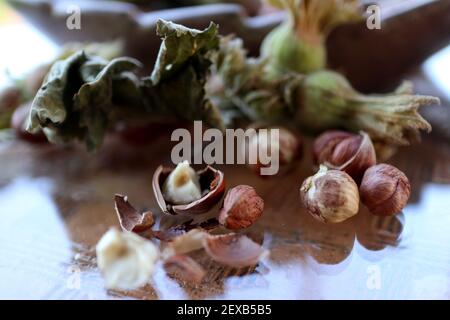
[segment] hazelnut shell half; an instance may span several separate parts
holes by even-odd
[[[218,235],[206,235],[203,240],[203,246],[207,254],[214,260],[225,265],[236,268],[240,268],[253,266],[268,255],[268,251],[245,235],[233,233]]]
[[[164,213],[172,215],[195,215],[204,213],[208,211],[221,200],[225,191],[225,180],[223,172],[220,171],[208,166],[202,170],[196,172],[199,177],[202,194],[207,191],[201,198],[188,204],[178,205],[172,205],[165,200],[162,191],[162,186],[169,175],[174,169],[162,166],[159,166],[154,173],[152,185],[156,200],[159,206]]]

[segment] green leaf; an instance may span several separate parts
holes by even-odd
[[[151,76],[152,83],[156,84],[169,78],[177,73],[191,58],[205,56],[211,51],[218,48],[219,41],[217,25],[211,22],[208,28],[202,31],[188,28],[184,26],[160,19],[157,23],[157,34],[162,37],[163,42],[160,48],[156,63]]]
[[[269,121],[274,122],[289,118],[290,111],[288,101],[292,95],[291,91],[297,87],[291,84],[297,83],[301,76],[294,74],[288,74],[277,79],[268,77],[265,71],[266,61],[259,59],[247,58],[247,53],[243,47],[242,40],[228,37],[222,39],[219,52],[214,57],[214,73],[217,78],[215,81],[221,83],[219,87],[209,87],[209,94],[213,100],[219,100],[225,113],[229,114],[233,105],[242,117],[252,121]]]
[[[50,142],[61,142],[72,136],[71,132],[72,130],[71,126],[67,124],[67,120],[73,108],[71,108],[73,96],[76,92],[81,81],[78,71],[79,67],[88,60],[87,56],[81,51],[64,60],[58,61],[52,66],[41,87],[33,100],[30,116],[30,121],[27,130],[35,132],[42,128]]]
[[[53,65],[45,83],[37,95],[32,105],[30,131],[41,127],[51,142],[66,142],[75,139],[83,141],[90,150],[100,146],[108,129],[118,122],[132,121],[136,119],[149,121],[165,119],[202,120],[212,126],[223,128],[222,119],[216,107],[205,98],[205,85],[211,63],[209,54],[217,48],[218,42],[217,26],[213,23],[203,32],[160,20],[158,24],[158,34],[163,36],[163,42],[151,77],[140,78],[135,71],[141,64],[132,58],[117,58],[109,62],[100,57],[87,55],[83,52],[79,52]]]
[[[116,58],[107,64],[98,72],[97,68],[88,68],[89,72],[81,72],[84,83],[79,90],[74,96],[74,100],[73,111],[79,114],[79,124],[80,129],[84,129],[84,139],[87,145],[88,149],[94,149],[101,144],[109,124],[111,112],[114,107],[113,96],[113,82],[115,77],[127,71],[133,71],[142,65],[134,59],[126,58]],[[83,67],[86,67],[86,63]]]

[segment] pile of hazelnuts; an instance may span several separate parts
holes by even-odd
[[[326,223],[336,223],[344,221],[357,214],[361,201],[374,215],[389,216],[399,213],[406,205],[410,196],[411,187],[408,179],[404,173],[394,166],[383,163],[377,164],[377,154],[373,143],[368,133],[362,132],[357,134],[338,130],[331,130],[325,132],[316,138],[313,144],[313,156],[315,164],[320,166],[318,172],[304,181],[300,189],[300,195],[303,203],[309,213],[319,220]],[[282,127],[273,127],[279,130],[279,140],[280,164],[284,171],[292,169],[296,160],[300,158],[302,153],[302,145],[300,137],[290,130]],[[270,140],[266,143],[261,142],[257,136],[250,143],[250,149],[256,147],[269,148]],[[262,166],[259,162],[255,165],[248,165],[258,175]]]
[[[397,168],[391,165],[383,163],[378,164],[374,146],[368,134],[364,132],[357,134],[341,131],[327,131],[314,140],[313,153],[315,163],[320,165],[319,171],[304,181],[300,189],[301,198],[306,208],[314,217],[323,222],[336,223],[344,221],[358,213],[360,200],[373,214],[381,216],[389,216],[399,213],[407,204],[411,189],[409,181],[405,174]]]

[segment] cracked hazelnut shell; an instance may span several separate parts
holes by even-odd
[[[225,180],[223,172],[215,169],[210,166],[196,172],[199,176],[201,189],[203,196],[199,199],[188,204],[178,205],[169,203],[164,197],[162,191],[162,187],[165,181],[174,168],[159,166],[156,170],[153,176],[152,186],[156,200],[159,206],[164,213],[174,215],[193,215],[205,213],[220,201],[225,191]]]
[[[213,260],[225,265],[236,268],[248,267],[256,265],[260,260],[265,258],[269,254],[268,251],[245,235],[233,233],[228,234],[218,235],[206,235],[203,241],[203,245],[206,252]]]

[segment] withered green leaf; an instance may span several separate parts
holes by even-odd
[[[43,85],[35,97],[31,110],[29,130],[42,129],[51,142],[65,142],[75,139],[83,141],[90,150],[100,146],[108,129],[118,121],[127,121],[135,118],[146,119],[175,118],[189,120],[203,120],[212,126],[223,128],[221,116],[215,106],[205,98],[205,84],[211,62],[209,56],[217,47],[219,41],[216,24],[212,24],[206,29],[202,31],[187,28],[161,19],[158,23],[158,33],[163,40],[151,77],[140,78],[135,71],[141,64],[132,58],[116,58],[109,62],[104,59],[78,52],[53,65]]]

